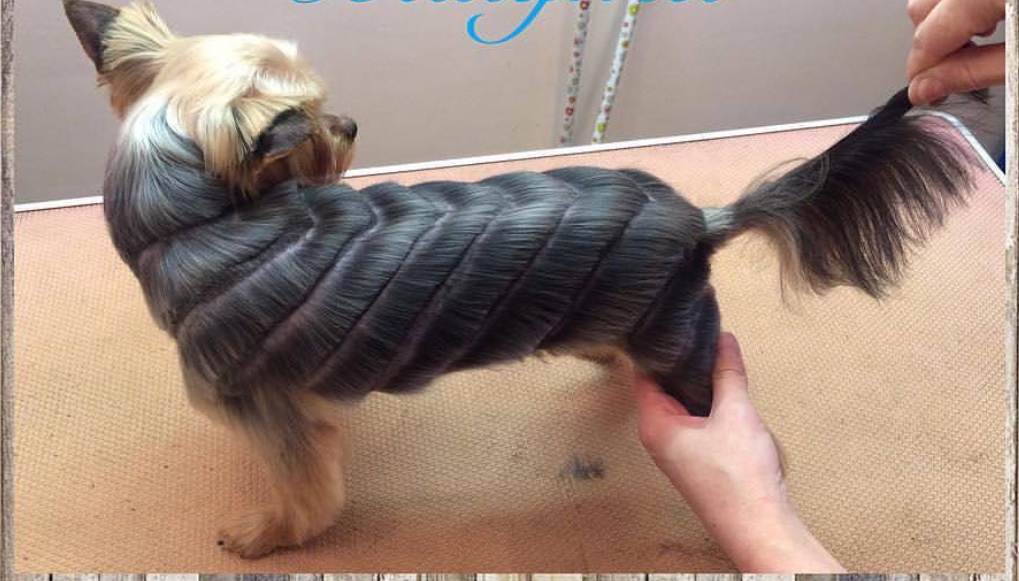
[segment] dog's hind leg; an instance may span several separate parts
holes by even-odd
[[[677,399],[693,415],[706,416],[710,413],[712,402],[712,375],[720,326],[720,315],[713,289],[706,285],[703,290],[691,298],[669,303],[661,308],[640,331],[629,338],[629,351],[636,364],[644,369],[660,384],[664,391]]]
[[[225,406],[230,423],[257,452],[267,469],[272,491],[272,502],[236,519],[219,532],[219,545],[246,558],[259,557],[281,547],[299,545],[331,526],[339,515],[344,499],[341,459],[342,453],[342,436],[338,410],[323,398],[309,394],[259,393],[232,400]]]

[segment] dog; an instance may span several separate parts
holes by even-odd
[[[906,115],[912,108],[903,90],[823,154],[751,189],[731,206],[699,209],[662,181],[643,171],[582,167],[501,175],[475,183],[440,181],[406,187],[389,182],[356,191],[341,181],[353,153],[358,125],[348,117],[326,114],[324,84],[291,43],[248,34],[183,37],[173,34],[147,1],[116,8],[84,0],[64,0],[66,15],[110,96],[111,105],[122,126],[108,163],[104,187],[104,212],[113,245],[139,282],[154,320],[176,340],[189,400],[197,409],[234,430],[265,461],[274,500],[222,528],[219,544],[249,559],[304,542],[334,524],[343,506],[342,433],[337,407],[375,392],[412,393],[443,373],[517,360],[537,352],[595,357],[609,349],[624,353],[694,414],[707,415],[711,408],[711,375],[721,315],[709,280],[711,255],[729,240],[750,229],[764,233],[781,253],[784,281],[815,293],[846,284],[878,298],[901,278],[910,252],[964,200],[972,182],[967,155],[923,116]]]

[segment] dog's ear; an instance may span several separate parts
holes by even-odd
[[[257,138],[251,153],[251,158],[258,161],[267,162],[284,156],[312,137],[318,129],[316,123],[304,111],[295,108],[287,110],[277,116],[268,127]]]
[[[262,189],[285,180],[295,179],[304,184],[326,184],[334,181],[340,177],[349,163],[356,134],[356,124],[348,118],[343,119],[330,115],[320,115],[298,107],[291,107],[278,114],[260,134],[251,147],[244,163],[236,175],[225,174],[226,182],[246,196],[255,195]]]
[[[205,111],[196,127],[195,141],[203,151],[206,168],[210,174],[224,180],[228,188],[250,195],[255,195],[262,171],[276,162],[289,157],[305,144],[313,142],[320,128],[313,117],[300,107],[281,107],[261,99],[244,98],[226,108],[216,108]],[[304,148],[314,154],[315,146]]]
[[[94,63],[97,71],[101,73],[103,69],[103,40],[110,25],[116,20],[120,13],[119,9],[94,2],[83,0],[64,0],[65,13],[77,36],[84,50]]]
[[[167,48],[176,38],[160,18],[151,4],[146,0],[138,0],[120,9],[85,0],[64,0],[65,11],[86,53],[93,61],[99,74],[99,83],[109,87],[111,103],[117,115],[123,118],[127,111],[148,89],[163,66]]]

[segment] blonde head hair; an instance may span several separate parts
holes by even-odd
[[[326,92],[323,83],[299,53],[295,44],[258,35],[238,34],[183,37],[173,34],[148,1],[141,0],[119,10],[102,32],[102,45],[96,57],[101,83],[109,85],[112,108],[128,127],[132,125],[132,108],[142,100],[154,99],[164,105],[168,124],[194,141],[203,154],[206,171],[224,180],[229,188],[253,195],[269,176],[274,181],[291,177],[318,183],[337,178],[349,163],[353,138],[331,132],[328,123],[314,123],[302,142],[289,149],[266,156],[255,154],[261,136],[285,113],[296,111],[313,121],[319,119]]]

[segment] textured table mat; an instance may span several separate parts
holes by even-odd
[[[247,563],[216,548],[214,533],[227,516],[268,495],[259,467],[248,451],[187,407],[172,342],[151,323],[139,289],[108,240],[99,206],[20,213],[16,219],[16,403],[15,568],[27,572],[601,571],[727,571],[732,567],[638,444],[630,388],[602,367],[572,359],[532,360],[495,369],[448,376],[420,396],[373,396],[355,410],[349,508],[337,526],[305,549]],[[953,214],[947,226],[919,253],[902,288],[880,303],[848,289],[782,303],[775,255],[760,238],[747,234],[714,256],[714,278],[726,328],[735,332],[744,346],[753,397],[789,455],[789,486],[803,518],[827,547],[851,569],[865,571],[998,571],[1004,564],[1004,194],[999,179],[985,171],[969,207]],[[787,159],[816,154],[851,128],[840,126],[463,167],[350,180],[359,186],[389,178],[404,183],[434,179],[474,179],[510,170],[585,164],[649,169],[703,206],[731,201],[756,177]]]

